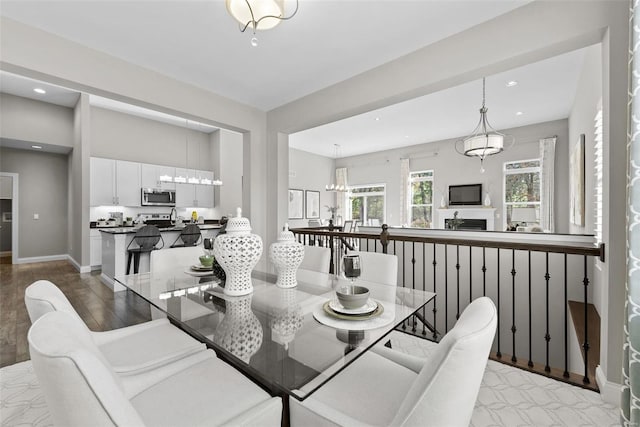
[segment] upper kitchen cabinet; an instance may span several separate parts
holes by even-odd
[[[175,183],[167,181],[168,179],[172,179],[175,174],[175,167],[164,166],[148,164],[141,164],[141,182],[143,188],[156,188],[168,190],[175,190]],[[166,177],[163,181],[162,177]]]
[[[99,158],[91,157],[90,162],[90,206],[113,205],[128,206],[135,207],[140,206],[141,170],[139,163],[110,159]]]
[[[191,170],[176,168],[176,177],[184,177],[187,181],[186,183],[176,183],[176,207],[191,207],[214,208],[214,190],[212,185],[188,183],[189,179],[196,179],[199,181],[203,178],[213,181],[214,172],[205,171]]]

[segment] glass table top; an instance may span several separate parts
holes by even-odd
[[[433,298],[435,293],[357,280],[355,284],[369,288],[371,300],[380,305],[380,317],[366,320],[336,315],[328,306],[335,306],[335,290],[350,283],[347,279],[328,274],[299,269],[297,275],[298,287],[285,289],[275,286],[276,275],[254,272],[253,282],[254,292],[245,296],[226,296],[217,278],[192,271],[188,265],[155,272],[116,277],[116,281],[143,298],[165,314],[179,326],[215,350],[219,355],[269,390],[286,393],[300,400],[307,397]]]

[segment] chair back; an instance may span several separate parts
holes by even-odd
[[[321,221],[318,219],[311,219],[309,220],[308,221],[308,227],[321,227],[322,225]]]
[[[28,335],[29,348],[33,366],[55,425],[66,426],[102,426],[125,425],[144,425],[142,419],[126,397],[120,380],[93,341],[89,331],[73,316],[66,312],[58,311],[46,314],[38,319],[29,330]]]
[[[329,273],[330,267],[331,250],[329,248],[316,246],[304,246],[304,257],[299,268],[309,270],[325,273]]]
[[[349,251],[347,255],[359,255],[361,262],[361,273],[360,280],[386,284],[393,286],[397,286],[398,259],[396,255],[372,252],[360,251]]]
[[[169,271],[181,266],[186,267],[199,263],[199,256],[204,254],[203,248],[199,246],[190,246],[186,247],[179,247],[163,249],[163,250],[152,251],[150,255],[150,270],[153,275],[157,274],[162,271]]]
[[[63,292],[54,284],[47,280],[38,280],[30,285],[26,288],[24,297],[25,303],[32,324],[43,315],[53,311],[63,311],[71,314],[81,321],[81,319]]]
[[[198,225],[194,224],[187,224],[182,230],[179,236],[171,247],[175,246],[178,240],[182,240],[183,246],[194,246],[198,245],[202,237],[201,231]]]
[[[488,297],[482,297],[475,300],[465,309],[453,329],[441,340],[436,349],[414,381],[391,425],[424,425],[425,421],[430,425],[465,426],[469,425],[496,330],[497,316],[495,305]]]
[[[350,232],[354,231],[355,225],[353,224],[355,224],[353,220],[346,220],[343,225],[342,231],[345,232]]]
[[[143,250],[149,251],[155,248],[158,243],[162,240],[161,234],[157,226],[153,225],[145,225],[138,230],[129,245],[129,247],[134,240],[138,246]]]

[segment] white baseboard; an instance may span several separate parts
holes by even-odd
[[[42,262],[53,261],[64,260],[68,260],[69,256],[66,254],[62,254],[58,255],[55,255],[35,257],[18,258],[15,264],[22,264]]]
[[[598,365],[596,369],[596,381],[600,390],[601,398],[606,402],[617,406],[618,407],[620,406],[621,392],[621,385],[613,382],[608,381],[600,365]]]
[[[71,255],[67,255],[67,258],[76,269],[77,270],[81,273],[90,273],[91,271],[91,267],[89,266],[81,266]]]

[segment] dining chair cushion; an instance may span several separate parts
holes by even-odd
[[[317,246],[304,246],[304,257],[299,268],[302,269],[316,271],[324,273],[329,273],[330,267],[331,250],[328,248]]]
[[[363,251],[349,251],[347,255],[359,255],[361,262],[361,275],[359,279],[372,282],[387,284],[393,286],[397,286],[398,257],[396,255]]]
[[[150,259],[150,270],[152,274],[159,274],[163,271],[173,271],[178,267],[183,267],[187,268],[192,265],[199,264],[199,257],[204,254],[203,246],[188,246],[186,247],[175,247],[151,252]]]
[[[203,351],[153,371],[127,376],[117,375],[85,329],[67,312],[51,312],[38,319],[29,330],[28,339],[33,364],[55,424],[68,426],[111,425],[185,426],[234,424],[253,425],[280,426],[282,405],[280,398],[273,398],[231,367],[215,357],[213,351]]]
[[[115,372],[122,373],[134,373],[138,371],[154,368],[181,358],[191,354],[205,350],[205,345],[194,339],[179,329],[169,323],[168,319],[159,319],[127,327],[104,332],[94,332],[89,330],[61,290],[50,281],[40,280],[30,285],[25,291],[25,303],[32,323],[45,314],[52,311],[61,311],[71,314],[78,324],[86,330],[112,366]]]

